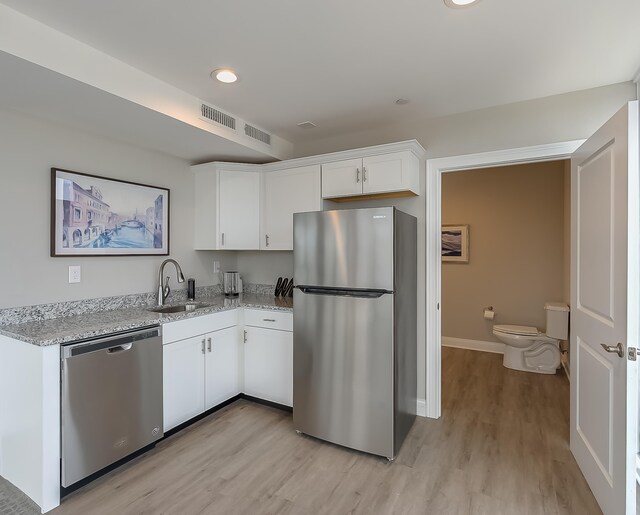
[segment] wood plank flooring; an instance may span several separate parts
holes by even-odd
[[[561,373],[553,377],[503,369],[499,355],[443,347],[443,417],[438,420],[418,418],[395,463],[295,434],[290,414],[241,400],[159,444],[154,450],[66,498],[54,515],[149,514],[582,514],[601,513],[568,448],[569,391],[567,378]]]

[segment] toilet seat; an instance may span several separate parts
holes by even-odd
[[[493,325],[493,330],[504,334],[518,335],[525,336],[536,336],[540,334],[540,331],[535,327],[530,326],[514,325]]]

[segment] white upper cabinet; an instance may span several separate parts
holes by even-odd
[[[322,165],[322,198],[362,195],[362,158],[327,163]]]
[[[324,164],[322,166],[322,196],[326,199],[338,199],[342,197],[375,196],[407,196],[420,195],[419,184],[420,162],[417,156],[411,151],[402,151]]]
[[[260,231],[260,176],[258,172],[219,171],[219,248],[232,250],[259,249],[260,245],[259,239]]]
[[[391,192],[406,191],[419,195],[419,161],[417,157],[409,151],[400,152],[363,158],[363,194],[375,194]]]
[[[293,250],[293,214],[301,212],[318,211],[322,210],[321,187],[321,172],[320,165],[307,166],[263,173],[262,198],[261,234],[260,249],[265,250]]]
[[[236,163],[216,162],[192,166],[195,179],[195,216],[194,249],[202,250],[293,250],[293,213],[322,210],[322,200],[343,201],[414,196],[420,194],[420,171],[424,165],[425,151],[416,140],[377,146],[260,165]]]
[[[194,247],[198,250],[256,250],[260,248],[260,172],[256,170],[226,170],[215,165],[201,165],[193,167],[195,174],[195,226]]]

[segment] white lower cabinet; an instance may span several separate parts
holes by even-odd
[[[240,393],[240,344],[237,324],[234,326],[189,338],[165,344],[163,348],[163,360],[164,380],[163,385],[164,405],[164,431],[167,431]]]
[[[251,309],[245,309],[245,342],[242,350],[242,327],[239,323],[237,310],[228,311],[165,324],[163,328],[163,358],[164,432],[168,431],[243,392],[251,396],[292,407],[293,397],[293,355],[292,314],[287,312]],[[244,386],[241,378],[244,370]]]
[[[238,327],[234,326],[206,335],[205,372],[205,411],[231,398],[240,393],[240,360]]]
[[[246,326],[244,350],[244,394],[288,406],[293,406],[293,333],[289,331],[278,330],[259,327]]]
[[[205,339],[204,335],[194,337],[171,343],[163,346],[163,385],[164,407],[164,432],[198,415],[204,411],[205,383],[204,367],[205,365],[202,350]]]

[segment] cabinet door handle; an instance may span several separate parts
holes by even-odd
[[[205,354],[205,339],[203,338],[201,343],[202,347],[201,348],[202,354]]]
[[[243,342],[246,343],[247,341],[247,332],[248,331],[244,330],[244,335]]]
[[[360,181],[360,170],[358,167],[356,170],[356,182],[359,183]]]
[[[265,244],[268,248],[269,244],[269,235],[265,235]]]
[[[221,234],[221,246],[224,246],[225,236],[224,232],[222,233]]]
[[[207,340],[208,347],[208,351],[211,352],[212,350],[212,339],[210,336]]]
[[[366,182],[367,180],[367,172],[365,167],[363,165],[363,182]]]
[[[275,321],[277,320],[273,319],[264,318],[263,321],[268,322],[277,322]]]

